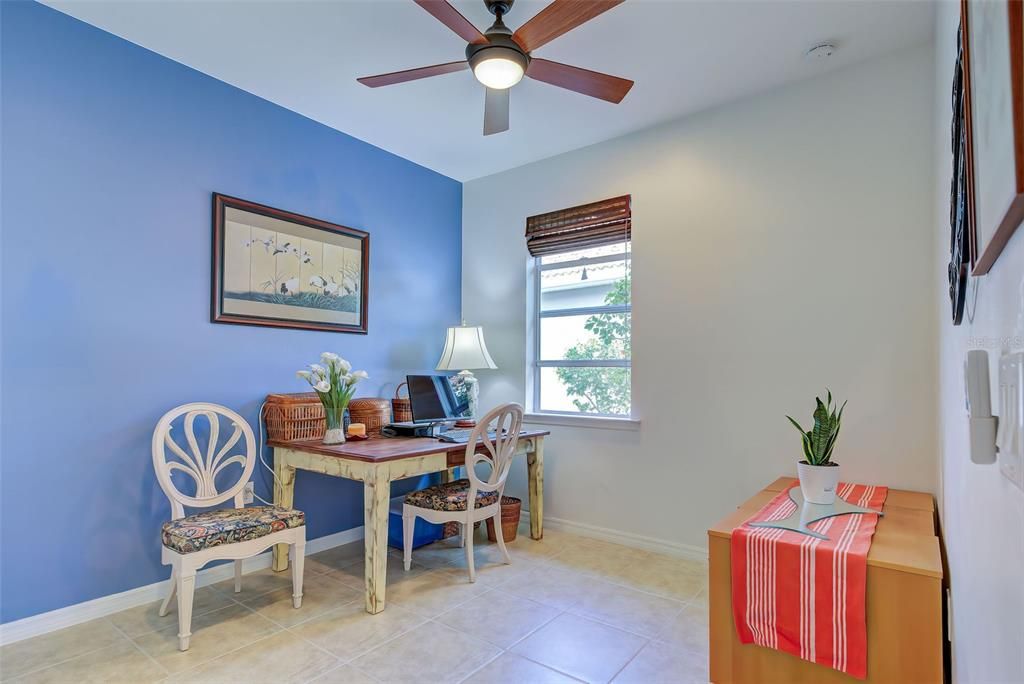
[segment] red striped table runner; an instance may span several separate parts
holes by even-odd
[[[775,497],[756,514],[734,530],[731,537],[732,606],[740,641],[780,650],[863,679],[867,670],[866,601],[866,558],[877,523],[878,515],[844,515],[818,521],[808,527],[830,538],[822,540],[788,530],[750,527],[747,523],[783,519],[795,511],[796,505],[790,500],[787,489]],[[849,503],[881,510],[888,488],[844,483],[840,483],[836,493]]]

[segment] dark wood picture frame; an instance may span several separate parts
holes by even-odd
[[[961,19],[967,140],[967,161],[968,201],[970,208],[971,262],[974,276],[984,275],[990,271],[1011,237],[1024,220],[1024,0],[1005,0],[1009,30],[1010,81],[1009,86],[1011,98],[1013,160],[1014,172],[1013,196],[1008,199],[1006,208],[997,224],[992,228],[977,225],[977,162],[975,155],[973,130],[974,118],[983,104],[972,100],[972,73],[970,18],[970,0],[961,0]]]
[[[368,329],[369,259],[369,233],[356,229],[213,192],[213,233],[212,256],[211,322],[310,330],[366,334]],[[359,277],[356,286],[358,293],[350,293],[358,302],[357,321],[352,324],[292,318],[282,315],[262,315],[225,311],[224,301],[226,212],[229,208],[296,225],[303,231],[320,231],[356,240],[360,246]],[[308,309],[296,305],[297,312]],[[296,251],[296,259],[302,259]],[[281,285],[281,291],[286,292],[285,287]],[[278,310],[287,308],[279,305]],[[276,286],[271,292],[277,292]]]
[[[952,176],[950,191],[950,261],[948,265],[949,294],[951,303],[953,325],[961,325],[965,305],[969,268],[973,267],[977,251],[975,247],[972,161],[970,101],[967,78],[968,45],[965,36],[965,26],[962,19],[957,32],[957,58],[954,69],[952,88],[952,111],[951,134]],[[961,11],[963,15],[966,0],[961,0]]]

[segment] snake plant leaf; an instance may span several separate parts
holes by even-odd
[[[797,430],[803,435],[806,432],[802,427],[797,421],[791,417],[787,415],[786,417]]]
[[[827,409],[820,398],[816,398],[816,402],[817,406],[813,414],[814,424],[812,441],[814,449],[815,463],[820,463],[824,456],[824,451],[830,429],[830,423]]]

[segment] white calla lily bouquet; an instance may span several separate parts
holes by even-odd
[[[333,352],[321,353],[320,364],[311,364],[307,370],[297,371],[297,377],[306,380],[317,394],[324,408],[327,427],[323,443],[332,444],[345,442],[343,421],[345,411],[354,393],[357,382],[368,378],[368,374],[361,370],[353,371],[349,362]]]

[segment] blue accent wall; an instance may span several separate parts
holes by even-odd
[[[170,509],[154,477],[150,451],[151,432],[162,413],[188,401],[212,401],[240,410],[254,427],[262,398],[269,392],[304,391],[294,372],[326,350],[336,351],[371,374],[360,396],[389,396],[404,373],[432,368],[441,349],[445,327],[458,322],[461,272],[461,184],[41,5],[7,0],[0,2],[2,39],[2,335],[0,499],[0,621],[10,621],[166,579],[170,570],[160,564],[159,529]],[[369,332],[368,336],[215,324],[210,322],[211,193],[215,191],[371,232]],[[362,525],[362,486],[355,483],[300,472],[295,504],[307,512],[310,539]],[[257,473],[258,493],[269,498],[268,475]]]

